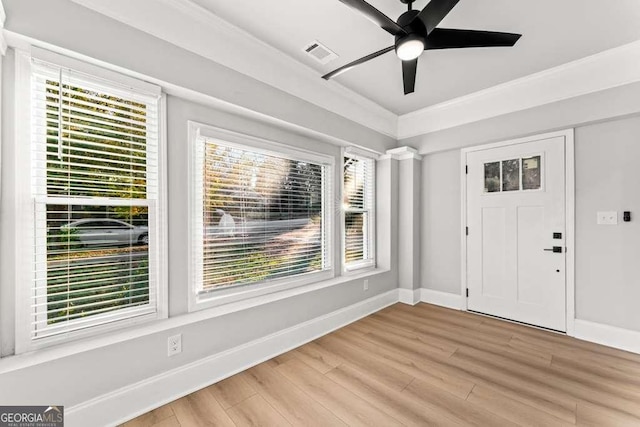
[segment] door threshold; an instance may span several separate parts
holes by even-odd
[[[529,327],[544,331],[551,332],[562,335],[567,335],[566,331],[554,330],[556,329],[547,328],[532,324],[502,317],[485,313],[479,312],[472,310],[467,310],[468,312],[486,317],[492,318],[504,321]]]

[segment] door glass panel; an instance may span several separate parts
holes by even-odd
[[[520,191],[520,159],[514,159],[502,161],[502,191]]]
[[[522,182],[523,190],[533,190],[541,188],[541,156],[535,156],[531,157],[522,159]]]
[[[484,163],[484,172],[485,176],[484,181],[484,193],[500,192],[500,162],[493,162],[491,163]]]

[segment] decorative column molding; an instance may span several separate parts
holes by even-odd
[[[386,151],[386,154],[381,156],[380,159],[388,158],[392,158],[398,160],[404,160],[411,159],[422,160],[422,156],[419,155],[417,150],[411,147],[405,146],[401,147],[395,148]]]
[[[385,156],[398,160],[398,275],[401,302],[413,305],[420,301],[420,267],[421,255],[420,250],[421,182],[422,158],[413,147],[403,146],[387,151]]]

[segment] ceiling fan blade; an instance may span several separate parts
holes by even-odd
[[[343,3],[357,10],[366,16],[370,20],[394,36],[400,34],[405,34],[405,31],[397,23],[364,0],[339,0]]]
[[[430,34],[437,26],[449,13],[456,5],[460,0],[431,0],[419,14],[416,18],[420,18],[423,22],[426,28],[428,34]]]
[[[403,82],[404,86],[404,91],[405,95],[415,92],[415,86],[418,58],[410,61],[402,61]]]
[[[386,48],[368,55],[352,62],[341,67],[321,77],[326,80],[328,80],[337,76],[347,71],[356,66],[366,62],[384,54],[393,51],[395,48],[395,46],[391,46]]]
[[[509,47],[514,46],[521,36],[520,34],[487,31],[465,30],[453,29],[435,28],[427,38],[425,45],[426,50],[438,49],[461,48],[486,47],[501,47],[499,46]]]

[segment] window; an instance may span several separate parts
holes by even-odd
[[[541,189],[541,167],[542,155],[512,159],[487,163],[484,164],[484,193],[514,192]]]
[[[374,247],[374,233],[375,227],[374,212],[375,160],[350,154],[344,155],[343,173],[344,245],[344,263],[347,270],[374,266],[375,262]]]
[[[305,279],[318,280],[318,274],[331,272],[330,239],[330,192],[331,159],[289,149],[272,143],[267,145],[246,137],[223,132],[220,137],[200,135],[194,138],[192,155],[194,168],[193,185],[193,207],[192,254],[196,303],[224,295],[235,292],[240,287],[245,291],[283,283],[294,285],[305,283]]]
[[[151,93],[34,59],[31,64],[31,100],[30,109],[31,131],[30,169],[31,173],[32,239],[24,235],[32,261],[27,269],[32,280],[28,293],[19,282],[19,291],[26,303],[22,315],[29,336],[20,344],[23,350],[112,327],[121,327],[123,322],[157,318],[160,311],[159,296],[159,250],[162,237],[160,233],[159,174],[159,91]]]

